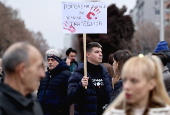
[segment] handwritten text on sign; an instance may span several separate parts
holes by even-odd
[[[62,27],[63,33],[107,33],[107,7],[105,3],[101,2],[63,2],[62,5]]]

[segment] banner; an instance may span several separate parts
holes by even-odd
[[[106,3],[100,2],[62,2],[62,32],[65,33],[107,33],[107,7]]]

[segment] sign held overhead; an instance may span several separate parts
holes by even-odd
[[[106,3],[100,2],[62,2],[62,29],[63,33],[107,33],[107,7]]]

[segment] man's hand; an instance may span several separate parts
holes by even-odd
[[[82,85],[83,87],[88,86],[88,81],[89,77],[84,76],[81,81],[82,83]]]
[[[68,57],[66,60],[67,65],[70,66],[71,61]]]

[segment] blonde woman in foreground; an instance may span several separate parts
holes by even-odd
[[[115,101],[111,103],[104,113],[103,115],[170,115],[170,98],[169,98],[164,85],[163,83],[162,72],[161,68],[160,61],[157,57],[153,57],[147,56],[149,57],[144,57],[142,58],[138,57],[134,57],[128,60],[125,64],[122,70],[123,88],[123,92],[117,97]]]

